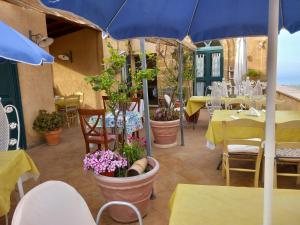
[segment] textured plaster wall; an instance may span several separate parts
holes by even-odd
[[[53,45],[51,45],[50,50],[51,54],[56,57],[56,59],[53,67],[54,87],[56,95],[69,95],[79,91],[84,93],[84,107],[93,108],[102,108],[101,93],[96,93],[84,80],[85,77],[92,76],[100,74],[102,70],[103,58],[102,42],[101,33],[98,31],[86,28],[86,29],[81,30],[55,39]],[[67,61],[63,61],[57,58],[58,54],[64,54],[70,51],[72,52],[73,62]]]
[[[51,111],[55,110],[53,98],[53,89],[52,66],[48,64],[41,66],[32,66],[19,63],[18,66],[18,70],[22,100],[23,110],[27,143],[29,147],[40,143],[41,139],[40,135],[35,132],[32,128],[33,122],[40,109],[45,109]],[[0,20],[1,20],[28,37],[28,31],[31,30],[35,33],[47,34],[45,15],[36,11],[19,7],[0,0]]]

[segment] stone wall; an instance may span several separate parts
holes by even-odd
[[[43,66],[32,66],[19,63],[18,66],[18,71],[19,77],[24,119],[26,135],[27,144],[29,147],[40,143],[40,135],[35,132],[32,128],[33,122],[40,109],[45,109],[51,111],[55,109],[54,105],[53,94],[52,66],[48,64],[44,64]],[[34,33],[40,33],[47,36],[46,21],[45,15],[36,11],[13,5],[4,1],[0,1],[0,20],[1,20],[23,34],[28,37],[29,31],[30,29]]]
[[[55,63],[53,64],[53,68],[54,90],[56,95],[67,96],[79,91],[84,93],[84,107],[93,108],[101,108],[102,104],[101,93],[97,93],[93,91],[90,85],[85,82],[84,78],[87,76],[92,76],[100,74],[102,70],[103,58],[102,42],[101,33],[95,30],[86,28],[79,31],[75,32],[56,38],[54,42],[50,47],[50,53],[56,57]],[[64,61],[57,58],[58,55],[70,52],[72,52],[72,61]]]
[[[279,101],[279,103],[277,109],[280,110],[287,110],[300,111],[300,90],[287,86],[278,86],[277,89],[277,98]]]

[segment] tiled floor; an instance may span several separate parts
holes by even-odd
[[[173,191],[178,183],[202,184],[207,185],[225,185],[225,181],[218,170],[216,168],[220,158],[221,146],[218,146],[216,150],[207,150],[204,136],[208,125],[208,115],[204,112],[202,112],[195,130],[190,126],[185,127],[185,147],[178,146],[168,149],[153,149],[153,154],[160,164],[160,170],[158,178],[155,185],[156,199],[151,201],[148,214],[144,219],[144,225],[167,225],[169,216],[168,202]],[[41,173],[38,182],[29,181],[24,184],[25,192],[38,184],[48,180],[60,180],[68,183],[77,189],[86,201],[94,216],[104,201],[99,189],[95,183],[92,175],[83,171],[82,166],[82,161],[85,151],[83,139],[79,128],[72,128],[64,131],[61,144],[51,147],[44,144],[27,151],[35,162]],[[253,182],[253,175],[236,173],[232,175],[231,179],[232,185],[241,186],[252,186]],[[293,178],[279,179],[279,187],[290,188],[298,188]],[[11,212],[9,216],[11,218],[15,207],[17,203],[17,192],[12,193],[12,205]],[[118,224],[112,220],[105,214],[101,224],[109,225]],[[2,218],[0,222],[4,223]]]

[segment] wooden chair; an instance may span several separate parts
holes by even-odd
[[[300,132],[300,120],[296,120],[298,121],[293,121],[282,123],[276,124],[276,131],[286,132],[284,131],[291,132],[292,129],[293,131],[299,133],[299,139],[297,139],[299,140],[294,142],[290,141],[277,141],[276,144],[275,160],[274,177],[274,187],[277,187],[277,176],[279,176],[298,177],[297,182],[298,184],[300,180],[300,135],[299,130]],[[296,173],[288,172],[278,172],[277,167],[278,164],[287,165],[293,165],[297,167],[297,169]]]
[[[223,158],[222,160],[223,164],[222,170],[222,174],[226,176],[226,185],[229,186],[230,184],[230,171],[246,172],[255,173],[254,182],[254,186],[258,188],[259,177],[260,173],[260,169],[263,153],[262,143],[264,135],[264,123],[248,119],[237,119],[239,120],[225,121],[223,123],[224,141]],[[232,136],[229,129],[238,129],[240,128],[255,128],[260,130],[257,133],[256,137],[249,139],[237,139]],[[235,161],[255,161],[255,168],[253,169],[240,168],[236,167],[231,167],[230,162],[234,160]]]
[[[80,96],[76,95],[71,95],[69,96],[65,96],[64,99],[64,103],[62,107],[60,106],[58,109],[59,112],[63,114],[65,122],[66,122],[68,127],[71,127],[71,125],[76,124],[76,123],[78,119],[78,110],[80,106]]]
[[[105,117],[105,110],[103,109],[79,109],[80,122],[83,135],[85,140],[86,148],[86,153],[90,153],[90,149],[89,144],[96,144],[98,145],[98,149],[101,149],[101,145],[104,145],[106,151],[108,148],[108,144],[115,141],[116,139],[116,135],[108,134],[106,130]],[[98,123],[100,122],[101,119],[102,121],[102,126],[101,128],[97,127]],[[91,124],[90,118],[95,116],[93,124]]]

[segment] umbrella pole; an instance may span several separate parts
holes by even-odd
[[[179,42],[179,74],[178,78],[179,82],[179,90],[180,108],[180,126],[181,142],[181,146],[184,146],[184,138],[183,121],[183,86],[183,76],[182,78],[183,72],[183,54],[182,43]]]
[[[143,92],[144,108],[145,126],[146,137],[147,147],[147,156],[152,156],[151,140],[150,127],[150,120],[149,107],[148,88],[148,83],[147,79],[143,79]],[[140,48],[142,55],[142,60],[141,58],[142,64],[142,68],[144,71],[147,67],[146,62],[145,43],[145,39],[143,38],[142,38],[140,40]]]
[[[265,154],[264,193],[264,204],[263,225],[272,225],[272,204],[273,182],[274,168],[275,146],[275,111],[276,89],[277,63],[277,50],[278,30],[279,8],[279,0],[270,0],[269,3],[268,38],[268,48],[267,71],[267,99],[266,112],[265,145]]]

